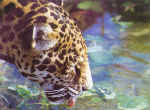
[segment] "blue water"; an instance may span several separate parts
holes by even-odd
[[[88,48],[88,53],[90,61],[90,65],[92,70],[97,67],[101,68],[103,68],[99,70],[98,73],[93,73],[93,79],[95,82],[103,80],[107,80],[111,78],[109,76],[110,72],[108,69],[109,66],[115,63],[119,60],[114,54],[113,56],[113,51],[119,47],[121,42],[119,39],[119,37],[122,32],[120,32],[120,28],[124,29],[124,27],[114,23],[112,20],[112,18],[111,14],[107,13],[105,13],[104,18],[101,17],[97,18],[96,24],[95,24],[86,30],[85,29],[83,36],[84,34],[84,38],[85,37]],[[104,34],[102,35],[101,33],[102,29],[102,25],[104,25]]]

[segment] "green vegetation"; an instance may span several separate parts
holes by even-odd
[[[102,12],[102,8],[100,7],[100,3],[97,1],[84,1],[80,3],[79,2],[78,7],[79,9],[90,10],[98,12]]]

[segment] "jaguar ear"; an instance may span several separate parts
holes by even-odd
[[[40,25],[42,24],[38,25],[40,24],[36,25],[33,27],[33,31],[32,38],[33,39],[32,42],[32,48],[40,51],[41,50],[47,50],[54,47],[56,44],[58,40],[56,38],[53,34],[53,31],[50,25],[43,25],[45,24]]]
[[[49,0],[49,1],[54,3],[60,6],[63,6],[63,0]]]

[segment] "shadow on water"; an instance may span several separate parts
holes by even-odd
[[[88,48],[88,52],[90,64],[91,69],[95,86],[95,88],[84,93],[78,100],[76,105],[72,108],[56,107],[54,105],[53,109],[58,110],[116,110],[150,110],[150,93],[149,95],[150,90],[149,86],[150,82],[149,77],[150,79],[150,68],[149,70],[150,64],[150,22],[134,22],[131,27],[125,24],[116,23],[113,19],[115,14],[110,13],[106,11],[102,16],[98,16],[95,22],[91,26],[84,30],[83,34],[87,44]],[[25,85],[25,84],[32,85],[31,82],[27,81],[21,76],[17,74],[16,70],[12,70],[10,66],[5,65],[1,65],[0,69],[2,70],[0,74],[13,72],[15,74],[6,74],[6,79],[0,79],[0,83],[4,86],[4,84],[8,86],[13,82],[13,83]],[[1,93],[4,93],[5,89],[0,88]],[[25,106],[21,106],[19,110],[24,110]],[[32,110],[37,110],[37,107],[33,107]],[[8,82],[3,84],[2,80],[3,81]],[[14,96],[15,100],[18,99]],[[21,100],[20,96],[18,100]]]

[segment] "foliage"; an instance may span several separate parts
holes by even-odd
[[[129,1],[126,2],[121,5],[126,9],[123,10],[127,11],[134,12],[135,10],[134,11],[135,5],[136,4]]]
[[[22,101],[17,105],[17,109],[21,110],[20,109],[22,108],[27,107],[29,106],[28,101],[33,100],[37,100],[40,93],[38,89],[34,87],[33,88],[29,88],[25,85],[11,85],[13,86],[9,86],[8,89],[9,90],[16,92],[22,99]],[[31,109],[33,108],[31,107],[30,107]],[[32,104],[34,104],[33,102]]]
[[[121,21],[122,16],[120,15],[112,17],[112,21],[115,22],[115,23],[120,25],[121,26],[126,27],[130,27],[135,23],[128,21]]]
[[[124,2],[123,2],[122,6],[124,7],[124,11],[127,12],[125,11],[132,12],[136,13],[135,9],[138,5],[139,6],[142,8],[143,5],[149,5],[150,4],[150,0],[141,0],[143,1],[139,0],[134,0],[130,1],[132,0],[128,0]]]
[[[25,85],[15,85],[17,86],[11,85],[13,86],[9,86],[8,89],[15,92],[21,97],[22,101],[17,105],[17,109],[20,110],[20,109],[22,110],[22,108],[25,108],[29,110],[31,109],[32,110],[34,108],[36,108],[37,105],[39,105],[41,110],[47,110],[50,108],[48,107],[55,106],[49,102],[43,91],[40,90],[35,87],[31,88],[30,88]],[[63,104],[62,106],[64,106]],[[33,105],[33,108],[32,107]]]
[[[150,0],[143,0],[144,2],[149,4],[150,2]]]
[[[79,9],[87,10],[91,10],[97,12],[101,12],[102,10],[101,6],[100,8],[100,3],[97,1],[84,1],[78,4],[78,6]]]

